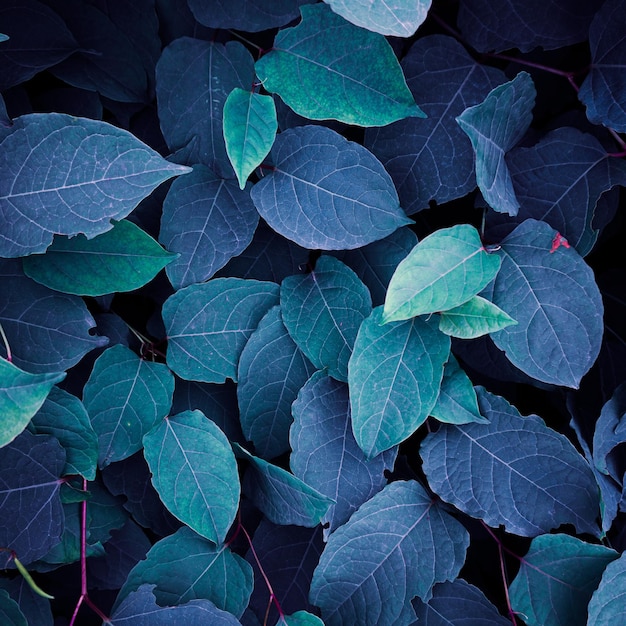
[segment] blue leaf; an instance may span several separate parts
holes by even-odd
[[[289,129],[278,135],[271,152],[274,170],[259,181],[252,189],[252,198],[260,214],[274,230],[303,247],[327,250],[357,248],[385,237],[401,226],[410,223],[401,208],[392,180],[381,164],[368,150],[325,127],[311,125]]]
[[[20,609],[18,602],[10,597],[8,592],[3,589],[0,589],[0,619],[2,623],[12,626],[28,626],[26,618]]]
[[[615,449],[621,444],[626,443],[626,383],[622,383],[615,391],[610,399],[604,405],[595,426],[593,438],[593,461],[598,470],[606,475],[610,475],[618,484],[622,484],[624,471],[621,456]]]
[[[587,626],[611,626],[622,623],[626,617],[626,553],[623,553],[620,558],[609,564],[603,574],[599,586],[593,594],[588,606]]]
[[[28,584],[21,575],[20,577],[11,579],[0,579],[0,588],[4,589],[19,605],[19,607],[26,619],[25,626],[36,624],[38,626],[53,626],[54,619],[51,608],[51,604],[49,600],[37,594]],[[15,626],[13,622],[7,621],[6,623]]]

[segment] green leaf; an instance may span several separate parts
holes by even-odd
[[[228,96],[224,104],[223,115],[223,128],[227,154],[235,171],[241,189],[244,189],[248,177],[269,153],[275,138],[278,126],[274,101],[272,97],[245,90],[240,88],[235,88]]]
[[[217,544],[222,544],[236,515],[239,503],[240,486],[236,460],[226,437],[216,424],[204,416],[199,410],[184,412],[166,419],[144,437],[144,455],[152,473],[152,482],[162,501],[171,513],[196,532]]]
[[[298,26],[279,31],[271,51],[262,57],[255,65],[257,75],[267,90],[276,93],[297,113],[310,119],[334,119],[363,126],[381,126],[406,117],[426,117],[414,101],[405,81],[399,64],[391,47],[382,35],[358,28],[334,13],[324,4],[301,6],[302,20]]]
[[[411,436],[427,418],[436,402],[443,376],[444,366],[450,354],[450,338],[437,330],[435,321],[417,317],[409,321],[382,325],[382,307],[377,307],[360,327],[349,364],[348,377],[353,432],[359,446],[370,459]]]
[[[524,616],[524,622],[529,626],[585,626],[587,607],[593,592],[598,587],[603,572],[607,565],[619,556],[617,552],[604,546],[587,543],[577,538],[562,534],[542,535],[533,539],[530,548],[521,562],[520,570],[510,586],[509,591],[512,610]]]
[[[298,611],[290,615],[286,615],[282,617],[280,622],[286,626],[324,626],[324,622],[318,617],[306,611]]]
[[[384,308],[383,323],[411,318],[419,315],[448,310],[466,302],[493,280],[500,267],[500,259],[495,255],[486,253],[477,230],[468,224],[463,224],[436,231],[419,242],[409,254],[398,266],[390,282]]]
[[[237,368],[240,355],[247,341],[263,316],[271,307],[278,304],[279,286],[274,283],[234,278],[219,278],[200,284],[194,284],[177,292],[164,303],[162,313],[168,338],[167,365],[183,379],[222,384],[228,377],[237,382]]]
[[[0,358],[0,447],[4,446],[14,440],[26,427],[32,418],[41,407],[53,386],[65,378],[65,373],[31,374],[20,369],[9,361]]]
[[[473,296],[470,300],[456,307],[442,312],[439,321],[439,330],[450,336],[463,339],[473,339],[489,333],[498,331],[508,326],[518,324],[515,320],[493,303],[480,296]]]
[[[23,260],[24,273],[34,280],[52,289],[66,293],[85,296],[98,296],[118,292],[132,291],[151,281],[159,271],[178,256],[165,250],[150,236],[130,221],[122,220],[114,225],[111,230],[92,239],[88,239],[82,234],[72,238],[57,237],[44,255],[32,255]]]
[[[626,553],[622,553],[620,558],[609,564],[603,574],[599,586],[593,594],[588,606],[588,617],[587,626],[612,626],[623,623],[626,616],[626,605],[623,601],[626,597]]]
[[[98,466],[102,468],[113,462],[123,460],[141,449],[143,438],[170,410],[174,388],[174,377],[164,364],[143,360],[128,348],[119,344],[108,349],[97,359],[83,392],[83,401],[90,418],[93,429],[97,433],[99,449]]]

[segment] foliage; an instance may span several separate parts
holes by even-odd
[[[352,0],[4,0],[0,16],[0,452],[0,622],[13,625],[94,624],[137,626],[177,623],[258,626],[506,624],[596,626],[624,621],[626,531],[625,526],[626,363],[623,190],[626,185],[626,17],[621,0],[502,0]]]

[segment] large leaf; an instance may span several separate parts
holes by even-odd
[[[469,536],[462,525],[442,509],[416,481],[399,481],[390,484],[359,508],[346,523],[332,534],[316,568],[311,586],[310,600],[321,609],[325,626],[340,626],[347,624],[371,625],[390,624],[401,626],[411,625],[416,617],[410,603],[415,595],[427,601],[430,597],[434,583],[455,579],[465,559]]]
[[[453,337],[464,339],[472,339],[494,332],[518,323],[504,311],[489,301],[479,296],[474,296],[463,304],[442,312],[439,321],[439,330]]]
[[[367,457],[371,458],[407,439],[427,418],[437,400],[446,362],[450,353],[450,338],[437,330],[435,321],[420,316],[407,321],[382,325],[382,307],[377,307],[360,327],[349,366],[348,379],[349,383],[352,425],[356,441]]]
[[[301,126],[278,134],[271,153],[274,169],[253,187],[251,196],[260,214],[274,230],[304,247],[328,250],[357,248],[385,237],[400,227],[411,222],[401,209],[392,180],[379,162],[368,150],[327,128],[319,126]]]
[[[256,72],[265,89],[276,93],[297,113],[310,119],[334,119],[363,126],[381,126],[409,116],[425,117],[423,113],[415,103],[403,77],[401,69],[391,47],[382,35],[356,27],[331,11],[326,4],[301,6],[302,20],[298,26],[280,31],[276,37],[272,50],[255,63]]]
[[[280,297],[284,323],[292,338],[317,369],[327,369],[329,374],[339,380],[348,381],[348,363],[360,325],[371,312],[371,298],[368,290],[351,269],[333,257],[323,256],[318,259],[314,270],[308,274],[286,278],[281,284]]]
[[[112,229],[111,220],[125,217],[162,182],[174,176],[188,172],[188,168],[170,163],[127,131],[103,122],[54,113],[26,115],[16,119],[10,133],[0,144],[0,257],[17,257],[45,251],[52,242],[53,234],[75,235],[81,233],[92,237]]]
[[[166,272],[173,286],[178,289],[210,278],[233,257],[241,253],[251,241],[259,218],[248,192],[238,189],[234,181],[220,179],[205,166],[196,165],[191,174],[174,181],[164,201],[159,240],[168,250],[178,253],[179,257],[167,266]]]
[[[383,319],[384,323],[408,319],[419,315],[442,311],[461,305],[482,290],[496,275],[500,267],[500,261],[496,255],[487,253],[475,228],[467,224],[462,224],[436,231],[419,242],[409,254],[398,266],[391,279],[385,302]]]
[[[594,428],[593,439],[593,461],[596,468],[605,475],[610,475],[618,484],[622,482],[624,469],[620,452],[616,448],[626,442],[626,383],[622,383],[614,392],[611,397],[603,406]]]
[[[475,152],[476,164],[476,180],[484,198],[491,207],[498,212],[516,215],[520,206],[515,194],[510,175],[504,159],[505,153],[518,143],[526,132],[532,120],[532,114],[536,93],[532,78],[525,72],[520,72],[515,79],[492,90],[482,103],[469,108],[456,118],[459,125],[469,137]]]
[[[239,505],[240,487],[236,461],[228,440],[219,428],[199,411],[189,411],[169,417],[144,437],[144,454],[152,473],[152,482],[160,497],[171,513],[199,534],[217,544],[222,543],[235,517]]]
[[[562,534],[542,535],[533,539],[529,550],[523,559],[518,573],[509,588],[512,610],[524,616],[524,622],[529,626],[560,626],[564,624],[571,626],[586,626],[586,609],[593,592],[598,586],[605,567],[619,556],[616,551],[601,545],[590,544],[574,537]]]
[[[430,487],[445,501],[451,503],[462,511],[495,527],[503,525],[508,532],[531,537],[546,533],[562,524],[572,524],[580,531],[598,535],[599,494],[596,482],[590,467],[565,436],[549,428],[536,416],[523,417],[505,400],[478,387],[478,397],[481,414],[491,421],[487,424],[441,425],[438,431],[428,435],[422,444],[420,454]]]
[[[169,413],[174,389],[174,377],[166,365],[144,360],[123,345],[118,344],[108,349],[97,359],[83,392],[83,401],[93,428],[98,436],[98,465],[101,469],[112,462],[123,460],[141,449],[143,437]]]
[[[398,449],[394,448],[369,460],[359,447],[352,432],[348,387],[321,372],[314,375],[301,390],[292,407],[294,421],[290,435],[291,446],[290,467],[296,476],[336,502],[330,508],[324,521],[329,521],[329,533],[344,524],[355,510],[386,485],[385,470],[392,471]]]
[[[612,626],[623,622],[626,617],[626,605],[624,601],[626,597],[626,552],[621,557],[608,565],[603,574],[599,586],[593,594],[588,606],[588,617],[587,626]]]
[[[26,618],[20,609],[18,602],[10,597],[8,592],[3,589],[0,589],[0,619],[4,623],[9,624],[12,626],[28,626]]]
[[[227,378],[237,381],[237,367],[240,355],[246,342],[267,310],[278,303],[278,284],[233,278],[215,279],[203,284],[192,285],[175,293],[163,305],[162,313],[168,338],[167,362],[171,369],[182,378],[204,382],[224,383]]]
[[[118,292],[131,291],[137,289],[152,280],[160,270],[175,259],[177,255],[167,252],[155,240],[133,223],[123,219],[114,225],[112,229],[92,239],[87,239],[83,234],[70,239],[57,237],[44,255],[32,255],[23,260],[23,265],[26,275],[43,285],[61,292],[86,296],[98,296]]]
[[[589,370],[599,353],[603,330],[603,303],[592,271],[573,248],[563,245],[559,234],[544,223],[529,219],[519,226],[504,240],[498,253],[502,259],[502,266],[494,282],[485,291],[484,295],[518,322],[491,335],[498,348],[505,351],[508,359],[517,367],[534,378],[549,383],[577,388],[583,375]]]

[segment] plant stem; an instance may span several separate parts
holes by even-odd
[[[9,343],[1,323],[0,326],[0,334],[4,343],[7,355],[6,360],[11,363],[12,361],[12,355]]]

